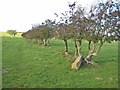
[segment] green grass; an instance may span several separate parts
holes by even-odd
[[[56,39],[51,40],[51,46],[49,47],[40,46],[29,41],[24,39],[19,35],[16,37],[10,37],[5,35],[8,35],[4,33],[2,40],[2,78],[3,76],[2,81],[3,88],[13,88],[17,87],[17,88],[21,87],[28,88],[46,88],[44,87],[53,88],[103,88],[117,88],[118,86],[118,44],[117,42],[113,42],[112,44],[105,43],[97,57],[94,57],[94,61],[95,61],[99,64],[96,66],[85,66],[81,67],[79,71],[73,70],[71,70],[71,63],[73,62],[71,58],[67,57],[64,57],[61,52],[64,48],[64,42],[60,40],[54,40]],[[69,41],[69,49],[71,53],[74,53],[74,46],[72,41]],[[83,53],[86,54],[87,49],[86,42],[84,42],[83,46]]]
[[[0,32],[0,36],[5,37],[14,37],[5,32]],[[21,37],[21,33],[18,33],[14,36],[17,37]]]

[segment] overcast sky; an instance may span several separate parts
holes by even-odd
[[[58,13],[59,14],[65,11],[66,10],[68,10],[68,2],[73,3],[75,1],[77,1],[77,3],[82,5],[83,7],[87,7],[97,2],[97,0],[0,0],[0,31],[7,31],[9,29],[14,29],[18,31],[24,32],[29,30],[32,26],[32,24],[37,24],[41,23],[40,24],[46,20],[44,19],[50,19],[54,20],[55,16],[54,13]]]

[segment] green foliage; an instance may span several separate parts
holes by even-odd
[[[7,33],[12,36],[15,36],[17,34],[16,30],[7,30]]]
[[[107,43],[104,44],[101,51],[98,56],[93,59],[99,64],[95,66],[85,66],[81,67],[79,71],[71,70],[70,66],[71,66],[72,61],[73,62],[71,58],[67,57],[62,57],[64,56],[60,53],[63,48],[64,48],[64,44],[62,40],[52,39],[51,42],[52,45],[49,47],[40,46],[32,43],[28,41],[25,40],[27,39],[19,38],[3,37],[2,42],[2,70],[2,87],[5,88],[56,88],[117,88],[118,86],[118,46],[117,42],[112,42],[111,44]],[[70,39],[68,42],[69,46],[70,44],[70,49],[71,55],[74,54],[74,47],[73,43]],[[83,47],[83,52],[86,56],[87,54],[87,48]],[[88,44],[84,41],[82,46],[85,46]]]

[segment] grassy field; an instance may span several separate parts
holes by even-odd
[[[21,37],[20,38],[20,34],[17,35],[17,37],[11,37],[5,33],[1,33],[3,37],[2,38],[2,82],[3,88],[17,88],[21,87],[28,88],[56,88],[117,88],[118,86],[118,43],[116,42],[111,43],[113,44],[105,43],[97,57],[94,57],[94,61],[99,65],[95,66],[90,66],[92,65],[81,67],[79,71],[73,70],[71,70],[71,63],[73,62],[71,58],[67,57],[64,57],[61,52],[64,50],[64,42],[60,40],[51,39],[51,46],[49,47],[40,46],[28,41]],[[69,41],[69,49],[71,53],[74,53],[74,46],[72,41]],[[83,48],[83,52],[85,55],[87,50],[86,46],[86,42],[84,42],[83,45],[82,50]]]

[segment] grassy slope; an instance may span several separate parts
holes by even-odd
[[[63,55],[59,52],[64,49],[64,45],[63,41],[57,40],[51,40],[51,46],[49,47],[40,46],[32,43],[18,36],[19,37],[3,37],[2,42],[3,40],[2,48],[3,48],[2,52],[2,56],[3,78],[3,87],[38,87],[36,88],[43,87],[52,87],[56,88],[57,87],[82,88],[100,88],[98,87],[107,88],[105,87],[110,88],[118,87],[118,53],[117,48],[118,50],[117,42],[114,42],[111,44],[106,43],[102,48],[98,56],[93,59],[100,65],[96,66],[85,66],[81,67],[79,71],[71,70],[70,66],[71,66],[72,61],[71,59],[67,57],[63,57]],[[70,40],[69,43],[70,52],[72,52],[73,54],[74,47],[73,43]],[[87,50],[86,47],[83,47],[83,53],[86,53]],[[82,45],[84,46],[87,44],[85,43]]]

